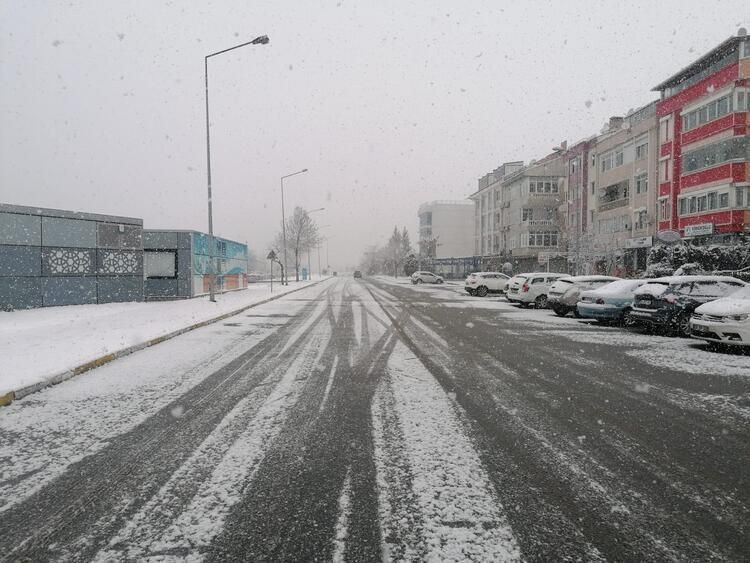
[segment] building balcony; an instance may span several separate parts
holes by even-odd
[[[624,198],[613,200],[608,200],[604,201],[600,199],[598,206],[598,211],[601,212],[607,211],[618,208],[628,206],[630,202],[629,196]]]
[[[535,220],[530,220],[524,222],[530,227],[549,226],[557,226],[557,222],[553,219],[539,220]]]

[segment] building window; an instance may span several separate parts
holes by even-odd
[[[634,181],[636,189],[636,194],[640,194],[648,192],[648,173],[644,173],[636,176],[635,177]]]
[[[624,164],[624,154],[622,149],[620,149],[615,152],[615,167],[618,167]]]
[[[743,90],[737,90],[736,94],[737,98],[737,110],[740,111],[745,111],[746,109],[746,104],[745,106],[746,98],[746,92]]]
[[[739,208],[743,207],[743,199],[744,191],[745,191],[743,187],[736,187],[735,189],[736,199],[735,206]]]
[[[670,180],[670,170],[671,160],[672,159],[668,158],[659,162],[659,182],[666,182]]]
[[[728,114],[732,112],[732,94],[730,93],[701,107],[683,115],[683,131],[688,131]]]
[[[591,195],[595,195],[595,183],[593,180],[591,183]]]
[[[659,221],[665,221],[671,219],[671,207],[669,203],[669,199],[665,197],[659,199]]]
[[[723,209],[724,208],[728,208],[729,206],[729,195],[728,191],[723,193],[719,194],[719,208]]]
[[[146,249],[144,252],[144,270],[146,278],[153,279],[175,279],[177,276],[177,252],[174,250],[156,250]]]
[[[707,202],[708,208],[709,210],[713,210],[717,209],[718,204],[718,200],[717,193],[715,192],[711,192],[707,194]]]
[[[717,142],[693,151],[684,154],[682,164],[682,172],[686,174],[717,165],[731,160],[740,159],[750,159],[748,137],[738,136]]]
[[[647,224],[647,210],[640,210],[635,212],[634,217],[634,229],[639,230],[646,228]]]
[[[533,216],[533,209],[529,208],[526,208],[522,209],[522,221],[528,221],[532,220]]]
[[[639,160],[647,158],[648,148],[648,142],[644,142],[635,146],[635,160]]]
[[[528,246],[533,247],[556,247],[558,244],[558,233],[555,231],[535,231],[528,233]]]
[[[672,120],[671,115],[660,122],[659,129],[659,138],[661,143],[669,142],[672,138]]]

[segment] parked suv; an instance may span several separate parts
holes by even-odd
[[[355,270],[353,274],[353,277],[356,278],[362,278],[362,272],[358,270]]]
[[[634,294],[634,304],[629,316],[641,324],[685,336],[690,336],[690,318],[695,309],[702,304],[727,296],[745,286],[745,282],[733,277],[723,276],[702,276],[674,276],[654,279],[637,289]]]
[[[465,281],[465,289],[468,294],[483,297],[490,293],[501,293],[505,291],[507,282],[510,278],[506,275],[498,272],[476,272],[468,275]]]
[[[526,307],[534,302],[535,307],[541,309],[547,307],[547,293],[550,286],[556,281],[562,278],[571,277],[567,274],[562,273],[540,272],[520,274],[514,278],[506,294],[508,301],[517,303],[522,307]]]
[[[572,311],[577,318],[577,303],[582,291],[597,288],[621,279],[616,277],[596,275],[586,275],[584,276],[574,276],[560,279],[554,282],[550,287],[547,294],[547,298],[548,306],[559,316],[565,316]]]
[[[426,283],[441,284],[444,282],[443,278],[431,272],[425,271],[417,271],[412,274],[411,278],[412,284],[419,284]]]

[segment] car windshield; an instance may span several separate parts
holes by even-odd
[[[750,13],[748,0],[515,1],[487,0],[0,0],[0,562],[289,562],[750,561],[750,331],[749,290],[737,285],[750,279]]]

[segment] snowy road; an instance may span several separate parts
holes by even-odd
[[[476,299],[461,294],[459,286],[415,287],[380,279],[334,279],[137,353],[0,409],[0,560],[244,560],[446,560],[739,560],[750,554],[750,486],[750,357],[714,354],[687,340],[648,337],[552,316],[546,311],[521,311],[497,299]]]

